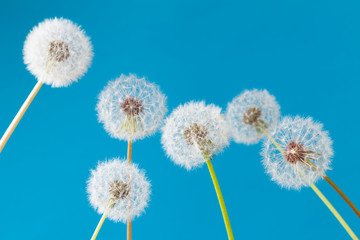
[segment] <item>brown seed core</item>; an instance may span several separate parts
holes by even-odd
[[[120,199],[124,199],[129,195],[130,189],[128,185],[128,184],[118,180],[114,180],[110,185],[109,191],[112,199],[115,201],[116,201]]]
[[[288,162],[294,164],[298,162],[305,162],[307,152],[304,148],[304,144],[303,144],[299,142],[291,141],[288,146],[285,150],[285,157]]]
[[[208,133],[205,127],[205,126],[196,123],[194,124],[193,124],[188,128],[184,131],[185,140],[189,145],[193,145],[196,143],[198,144],[202,142],[204,140]],[[195,143],[194,142],[195,140]]]
[[[120,106],[120,107],[125,114],[132,117],[137,116],[143,112],[144,108],[142,102],[142,101],[132,97],[128,97],[124,99]]]
[[[259,121],[264,122],[260,119],[259,119],[261,115],[261,110],[259,108],[255,107],[248,109],[245,113],[243,117],[243,121],[245,124],[252,125],[259,122]]]
[[[58,62],[62,62],[66,60],[70,57],[70,49],[68,45],[64,42],[63,41],[55,40],[56,41],[52,41],[50,44],[49,54],[50,58]]]
[[[211,157],[214,155],[213,153],[215,149],[215,145],[212,142],[212,141],[206,138],[208,134],[206,127],[200,124],[195,123],[191,125],[190,125],[184,132],[185,141],[190,145],[197,145],[197,146],[205,158],[206,157]]]

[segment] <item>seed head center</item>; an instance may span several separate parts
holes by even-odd
[[[191,125],[184,131],[185,141],[190,145],[198,144],[205,140],[206,137],[208,133],[205,126],[195,123]]]
[[[62,62],[66,60],[70,57],[70,49],[68,45],[64,42],[59,40],[55,40],[55,41],[50,42],[49,50],[49,54],[50,58],[58,62]]]
[[[261,115],[261,110],[259,108],[255,107],[248,109],[243,116],[243,121],[245,124],[252,125],[258,122]]]
[[[121,110],[127,115],[133,117],[140,115],[144,110],[144,107],[142,101],[133,97],[128,97],[124,99],[120,106]]]
[[[294,164],[298,162],[304,162],[306,157],[306,151],[304,148],[304,144],[303,144],[300,142],[291,141],[285,150],[285,157],[288,162]]]
[[[110,182],[109,192],[113,200],[116,201],[120,199],[124,199],[129,195],[130,189],[128,184],[118,180],[114,180],[111,184]]]
[[[207,138],[208,134],[206,127],[200,124],[195,123],[191,125],[190,125],[184,132],[185,141],[191,146],[196,146],[200,151],[204,157],[210,157],[210,158],[214,155],[213,153],[216,149],[215,145],[213,144],[211,140]]]

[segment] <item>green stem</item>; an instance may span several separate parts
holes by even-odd
[[[228,215],[223,197],[221,191],[216,175],[211,162],[210,158],[206,157],[205,159],[213,182],[218,199],[222,213],[226,228],[229,240],[234,240],[234,239],[231,227],[230,222]]]

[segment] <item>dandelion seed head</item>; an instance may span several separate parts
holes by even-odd
[[[264,142],[262,154],[263,158],[263,164],[271,179],[284,188],[300,190],[304,186],[309,186],[309,184],[314,183],[325,174],[326,171],[330,169],[331,161],[333,155],[332,142],[327,131],[323,131],[323,125],[319,123],[314,122],[312,118],[302,118],[298,116],[294,117],[284,117],[278,125],[273,130],[270,134],[283,150],[281,153],[269,138]]]
[[[108,84],[100,94],[98,103],[96,109],[98,113],[98,119],[104,126],[105,130],[109,133],[111,137],[123,140],[127,140],[132,139],[133,141],[144,138],[153,134],[158,130],[163,123],[165,115],[167,111],[166,102],[166,97],[160,90],[158,86],[145,80],[145,78],[139,78],[135,75],[131,74],[129,76],[123,75],[113,81],[110,81]]]
[[[93,56],[92,45],[89,38],[80,27],[69,20],[61,18],[55,18],[53,19],[47,19],[34,27],[27,37],[23,48],[24,61],[29,71],[39,80],[53,87],[64,87],[68,86],[72,83],[78,81],[87,71],[90,65]]]
[[[215,154],[223,150],[229,143],[229,135],[227,125],[224,117],[221,113],[221,109],[213,104],[207,105],[203,102],[190,102],[176,108],[165,121],[165,125],[162,129],[162,140],[163,147],[168,156],[173,160],[173,162],[189,170],[200,166],[207,161],[203,158],[210,158]]]
[[[108,218],[116,222],[120,221],[124,223],[129,219],[133,219],[141,215],[147,206],[150,199],[151,187],[150,183],[146,178],[144,172],[138,169],[137,165],[133,164],[129,165],[126,160],[121,160],[116,158],[114,159],[99,163],[96,169],[91,171],[91,175],[87,183],[87,189],[89,201],[99,214],[103,214],[110,203],[111,208],[108,214]]]
[[[259,90],[256,89],[252,90],[247,90],[236,97],[228,104],[226,114],[226,119],[228,123],[230,131],[235,142],[249,145],[258,143],[264,136],[262,132],[258,127],[260,126],[267,129],[269,132],[276,124],[280,116],[280,107],[274,96],[270,95],[267,90]]]

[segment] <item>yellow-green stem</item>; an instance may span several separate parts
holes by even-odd
[[[313,190],[325,204],[328,208],[330,210],[340,223],[345,229],[352,238],[354,240],[359,240],[357,237],[345,221],[337,211],[322,193],[313,183],[309,183],[310,186]],[[281,153],[285,153],[284,149],[283,149],[277,141],[268,133],[266,129],[261,126],[258,126],[262,131],[272,142],[275,146]]]
[[[95,240],[105,220],[109,210],[109,207],[107,207],[107,208],[103,214],[95,230],[91,239],[91,240]]]
[[[311,183],[310,186],[319,197],[325,204],[337,219],[345,229],[351,237],[354,240],[359,240],[358,238],[347,224],[341,216],[337,211],[327,199],[315,185]]]
[[[228,215],[223,197],[221,191],[219,184],[217,180],[216,175],[214,170],[210,159],[209,158],[205,158],[213,182],[218,199],[222,213],[226,228],[229,240],[234,240],[234,239],[231,227],[230,222]]]
[[[263,133],[267,136],[278,150],[282,153],[286,152],[284,150],[280,145],[267,131],[264,127],[260,125],[256,125],[255,127],[259,127]]]
[[[345,202],[349,205],[356,215],[360,218],[360,212],[347,196],[342,191],[324,172],[322,175],[322,176],[333,189],[342,197]],[[307,162],[313,169],[318,170],[318,169],[315,164],[308,160],[307,161]]]

